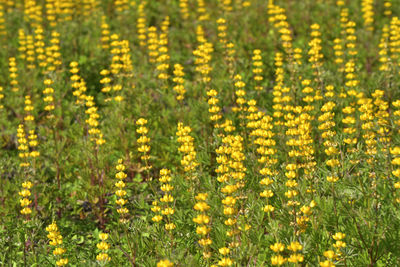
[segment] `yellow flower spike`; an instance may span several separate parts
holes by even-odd
[[[68,263],[68,259],[66,258],[62,258],[62,254],[66,253],[66,249],[62,247],[63,242],[61,234],[58,232],[58,228],[56,222],[53,222],[53,223],[47,226],[45,230],[49,233],[47,236],[50,240],[49,244],[54,247],[53,254],[56,258],[57,259],[56,264],[58,266],[63,266],[67,264]]]

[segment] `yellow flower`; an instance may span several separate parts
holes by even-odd
[[[270,213],[268,212],[272,212],[276,209],[271,205],[266,205],[266,207],[265,205],[263,209],[264,211],[265,212]]]
[[[230,250],[230,249],[226,247],[223,247],[219,249],[219,253],[223,255],[225,255],[229,254]]]
[[[291,242],[290,245],[287,246],[287,249],[292,251],[295,252],[301,250],[302,250],[303,247],[302,246],[299,242],[295,241],[293,242]]]
[[[161,215],[157,215],[153,217],[152,220],[152,221],[156,222],[160,222],[161,221],[163,217]]]
[[[108,239],[109,235],[106,233],[100,233],[99,236],[100,239],[104,241]]]
[[[334,240],[340,240],[346,237],[346,234],[340,232],[336,232],[338,233],[334,233],[336,234],[332,236]]]
[[[208,224],[210,222],[210,218],[206,215],[202,214],[198,215],[197,217],[193,218],[193,222],[197,223],[198,224]]]
[[[195,210],[202,211],[200,212],[206,211],[210,209],[210,206],[205,202],[197,202],[194,207]]]
[[[233,265],[234,262],[229,258],[222,258],[218,263],[219,266],[229,266]]]
[[[56,261],[56,265],[59,266],[63,266],[68,264],[68,259],[66,258],[62,258],[64,259],[58,259],[60,260]]]
[[[288,258],[288,262],[294,263],[303,262],[304,260],[304,256],[301,254],[293,254]]]
[[[274,255],[276,256],[271,257],[271,264],[273,265],[277,265],[279,266],[285,264],[286,260],[283,256],[279,255]]]
[[[270,245],[270,249],[276,253],[281,252],[284,250],[285,246],[284,244],[278,242],[272,245]]]
[[[327,260],[323,262],[321,262],[319,263],[321,267],[335,267],[335,266],[331,261]]]
[[[161,260],[157,263],[157,267],[172,267],[174,264],[167,259],[163,259],[165,260]]]
[[[108,255],[107,253],[101,253],[97,255],[96,258],[97,260],[103,262],[107,262],[111,260],[111,259]]]
[[[101,250],[108,250],[110,247],[111,246],[107,243],[103,241],[101,241],[101,242],[97,244],[97,248]]]
[[[53,250],[53,255],[60,255],[64,253],[65,253],[66,250],[64,248],[58,247]]]
[[[335,252],[331,250],[327,250],[329,251],[325,251],[323,254],[326,258],[330,259],[334,259],[336,256]]]

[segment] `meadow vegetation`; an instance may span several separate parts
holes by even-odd
[[[0,4],[0,251],[0,266],[296,266],[400,266],[400,7],[398,0],[158,0],[2,0]]]

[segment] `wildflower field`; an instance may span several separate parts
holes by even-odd
[[[182,266],[350,266],[400,266],[400,18],[400,0],[101,0],[1,0],[0,8],[0,266]]]

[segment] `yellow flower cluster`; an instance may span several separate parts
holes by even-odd
[[[348,145],[348,147],[347,151],[351,153],[356,151],[354,147],[357,143],[356,130],[355,124],[356,124],[355,112],[356,110],[354,102],[352,102],[351,104],[342,109],[342,113],[346,114],[344,118],[343,117],[342,122],[345,126],[343,130],[343,131],[345,138],[343,141]],[[355,90],[351,90],[346,93],[350,97],[356,97],[357,95],[356,91]]]
[[[231,266],[235,263],[234,262],[231,258],[227,257],[222,257],[221,260],[218,261],[218,266]],[[230,249],[225,247],[219,249],[219,253],[222,255],[226,255],[230,253]]]
[[[23,124],[19,124],[17,131],[17,138],[18,143],[19,157],[22,159],[24,159],[24,162],[20,163],[21,168],[22,167],[26,167],[30,165],[29,164],[27,161],[27,160],[29,156],[29,149],[28,142],[27,140],[25,131],[24,126]]]
[[[100,253],[97,254],[96,259],[98,261],[102,264],[104,264],[110,261],[111,259],[108,254],[107,251],[109,250],[110,246],[110,244],[105,241],[108,239],[109,235],[106,233],[101,232],[100,234],[99,232],[99,238],[101,241],[96,245],[98,249],[99,251],[100,249]]]
[[[399,146],[395,146],[389,150],[392,157],[392,161],[391,164],[393,165],[393,169],[392,174],[395,178],[394,180],[395,181],[394,186],[394,187],[397,191],[397,195],[399,195],[400,183],[400,148]],[[398,203],[400,203],[400,197],[397,196],[396,201]],[[396,105],[400,106],[400,102],[398,99],[396,102]],[[398,109],[396,112],[399,113]]]
[[[123,65],[121,61],[123,52],[127,53],[128,52],[129,52],[129,46],[127,51],[122,51],[122,45],[125,41],[120,41],[120,38],[118,34],[112,34],[110,37],[111,42],[110,44],[111,62],[110,67],[110,71],[113,75],[117,76],[121,71],[123,67]]]
[[[369,157],[367,161],[371,165],[377,152],[377,147],[375,123],[374,121],[375,119],[374,112],[375,114],[374,106],[371,98],[363,98],[358,101],[359,106],[358,110],[360,111],[360,118],[361,124],[362,136],[365,142],[366,146],[365,154]]]
[[[24,100],[25,105],[24,110],[26,113],[24,120],[28,122],[34,120],[34,116],[32,114],[33,109],[34,111],[34,106],[32,104],[31,96],[27,95],[26,97],[25,95],[25,102]]]
[[[302,49],[298,48],[296,48],[292,51],[294,52],[293,57],[293,64],[298,67],[298,66],[302,65],[302,56],[303,58],[302,51],[303,53]]]
[[[211,80],[210,73],[212,70],[212,68],[209,63],[210,62],[212,57],[211,53],[214,51],[212,43],[206,42],[199,45],[196,50],[193,51],[193,55],[196,57],[194,62],[196,66],[195,70],[201,75],[203,83],[204,83],[208,84]]]
[[[334,141],[336,135],[336,131],[333,129],[336,125],[335,120],[335,114],[334,109],[336,106],[335,102],[331,101],[334,100],[331,98],[332,100],[325,103],[321,108],[322,113],[318,118],[319,123],[318,129],[322,132],[321,136],[324,140],[323,144],[324,148],[324,152],[327,157],[326,165],[330,167],[331,169],[330,175],[326,176],[328,181],[333,183],[338,181],[338,177],[336,171],[336,167],[340,165],[338,158],[339,151],[338,148],[338,143]],[[326,88],[327,91],[333,93],[333,86],[329,84]]]
[[[150,63],[155,63],[157,58],[158,58],[159,52],[158,53],[159,42],[158,38],[157,29],[155,26],[152,26],[147,29],[147,48],[149,60]]]
[[[392,9],[391,11],[392,3],[391,4],[392,0],[385,0],[384,3],[384,15],[388,17],[390,17],[392,14]]]
[[[215,150],[218,155],[216,160],[219,165],[215,171],[218,175],[217,178],[218,182],[226,184],[220,189],[224,196],[222,200],[223,208],[223,213],[226,217],[224,224],[229,227],[226,233],[231,239],[230,247],[236,248],[239,244],[236,239],[240,227],[237,226],[237,219],[238,215],[237,202],[239,195],[238,189],[244,187],[244,180],[247,170],[243,163],[245,156],[243,152],[243,137],[239,136],[228,135],[222,139],[222,145]],[[246,225],[244,230],[248,230],[251,226]],[[227,260],[231,260],[228,257]]]
[[[358,54],[358,52],[356,46],[356,42],[357,38],[355,34],[355,29],[356,23],[353,21],[348,21],[345,25],[345,32],[344,30],[346,37],[345,36],[346,41],[346,45],[347,53],[349,56],[354,56]]]
[[[379,139],[382,143],[384,147],[384,149],[387,149],[389,144],[391,140],[391,132],[389,128],[390,123],[389,120],[390,115],[388,111],[389,109],[389,102],[385,101],[383,98],[385,94],[386,93],[382,90],[376,90],[372,93],[373,101],[374,105],[376,109],[374,115],[377,120],[378,127],[377,132],[378,136],[379,134]]]
[[[186,90],[184,86],[185,81],[183,77],[186,74],[183,72],[183,68],[182,65],[178,64],[175,64],[173,74],[174,74],[173,81],[175,83],[175,87],[174,85],[173,89],[178,95],[176,97],[177,101],[181,101],[184,99],[184,95],[186,92]]]
[[[139,118],[136,122],[136,125],[139,126],[136,130],[136,132],[141,135],[140,136],[137,140],[138,146],[139,144],[138,151],[142,154],[140,159],[146,162],[146,168],[148,169],[152,168],[148,165],[148,160],[150,159],[149,150],[150,152],[150,148],[149,144],[151,138],[147,137],[148,132],[148,128],[146,127],[147,121],[147,120],[143,118]]]
[[[127,0],[117,0],[113,1],[115,8],[115,9],[117,12],[121,12],[125,11],[129,9],[129,1]]]
[[[260,84],[263,79],[262,73],[263,71],[262,65],[263,67],[263,65],[261,53],[261,50],[257,49],[253,51],[252,63],[253,67],[252,71],[254,75],[253,80],[254,78],[255,84],[254,89],[258,91],[261,91],[263,88]]]
[[[119,40],[119,36],[116,34],[110,35],[111,42],[110,47],[111,45],[111,50],[110,50],[112,57],[110,68],[111,73],[117,77],[125,76],[129,77],[132,76],[132,72],[133,68],[129,44],[129,40]],[[118,91],[122,89],[116,90],[114,85],[114,91]],[[121,85],[118,86],[121,87]]]
[[[220,0],[221,7],[224,11],[229,12],[233,10],[232,2],[234,1],[230,0]]]
[[[60,38],[59,40],[60,34],[56,31],[52,31],[51,34],[50,44],[49,45],[45,47],[46,61],[46,69],[43,73],[48,73],[54,71],[56,71],[58,66],[59,67],[62,63],[60,49]]]
[[[308,169],[316,165],[310,161],[313,157],[315,150],[313,147],[313,140],[311,136],[311,123],[310,123],[313,118],[308,112],[311,109],[310,106],[296,106],[293,113],[288,113],[286,116],[287,121],[285,122],[285,126],[289,129],[285,132],[288,139],[286,143],[291,149],[288,153],[289,157],[293,158],[296,157],[303,157],[305,163],[298,167]],[[310,162],[308,166],[305,162]]]
[[[201,43],[206,43],[207,41],[205,37],[205,35],[203,27],[200,25],[199,24],[196,28],[196,39],[198,43],[203,44]]]
[[[192,130],[189,126],[184,126],[182,122],[178,123],[178,128],[176,134],[178,137],[177,139],[180,144],[180,146],[178,149],[183,155],[181,162],[182,167],[183,166],[184,170],[188,175],[193,177],[186,177],[189,179],[195,179],[193,171],[194,172],[196,168],[199,164],[196,159],[196,153],[194,145],[194,139],[190,134]]]
[[[58,266],[64,266],[68,264],[68,258],[63,258],[63,256],[62,256],[66,251],[66,249],[62,247],[63,242],[63,238],[58,229],[56,222],[53,222],[53,223],[49,225],[45,228],[48,233],[47,237],[51,240],[50,241],[49,244],[54,247],[53,254],[56,258],[57,259],[56,264]]]
[[[30,181],[26,181],[22,183],[22,187],[23,189],[18,193],[21,197],[20,201],[21,209],[20,213],[27,216],[33,212],[29,206],[30,205],[32,201],[29,198],[31,194],[30,189],[32,187],[32,183]]]
[[[347,8],[342,8],[344,9],[340,9],[340,27],[341,31],[340,33],[341,35],[343,40],[345,41],[346,33],[346,26],[349,20],[349,9]],[[342,6],[345,4],[343,3],[344,4],[340,6]]]
[[[26,38],[26,60],[28,64],[27,67],[29,69],[35,69],[36,67],[35,61],[36,62],[34,40],[33,35],[27,35]]]
[[[217,32],[218,40],[221,45],[222,48],[224,48],[226,47],[227,39],[227,29],[226,20],[223,18],[219,18],[217,21]]]
[[[308,53],[310,57],[309,56],[309,61],[312,65],[310,66],[314,69],[320,68],[322,66],[322,62],[321,61],[323,57],[323,55],[321,52],[322,48],[321,43],[322,42],[321,38],[321,34],[319,30],[321,25],[317,24],[312,24],[311,27],[311,38],[312,38],[308,45],[310,46]]]
[[[252,99],[248,101],[247,102],[248,107],[245,107],[246,113],[247,111],[246,120],[247,122],[245,126],[251,130],[256,128],[260,125],[256,122],[261,119],[265,114],[264,112],[259,111],[258,107],[256,106],[257,104],[256,100]]]
[[[46,59],[44,52],[45,52],[44,47],[45,49],[44,36],[44,29],[40,26],[38,26],[34,31],[34,37],[35,41],[34,44],[35,48],[37,65],[41,68],[42,68],[46,67],[47,63],[46,64],[45,57]]]
[[[19,57],[23,59],[27,63],[26,67],[29,69],[33,69],[36,68],[36,61],[40,67],[43,74],[48,74],[48,73],[56,70],[58,66],[62,64],[61,58],[60,47],[60,34],[56,31],[52,31],[50,35],[50,39],[48,44],[46,46],[44,32],[43,28],[39,27],[34,30],[35,35],[26,35],[24,29],[19,29],[18,34],[18,41],[19,45],[18,50],[20,53]]]
[[[325,261],[319,262],[320,266],[323,267],[332,267],[336,266],[334,262],[339,260],[342,253],[341,249],[345,248],[347,244],[343,241],[342,241],[346,236],[346,234],[340,232],[336,232],[332,237],[336,242],[333,244],[334,250],[328,250],[323,253],[324,257],[327,258]]]
[[[18,71],[16,60],[15,57],[10,57],[9,60],[9,70],[10,84],[12,88],[10,89],[14,92],[18,92],[19,91],[18,82],[17,77],[18,79],[18,75],[17,71]]]
[[[0,36],[3,37],[7,35],[6,27],[5,23],[4,12],[4,8],[2,5],[0,8]]]
[[[39,144],[37,139],[37,135],[36,135],[34,130],[29,130],[28,141],[29,139],[29,146],[31,149],[31,153],[30,151],[29,156],[32,158],[36,158],[40,156],[40,152],[36,150],[36,148],[38,145]]]
[[[207,91],[208,101],[209,110],[208,108],[209,114],[209,118],[212,123],[216,126],[218,123],[218,122],[222,117],[221,112],[221,108],[218,106],[219,100],[217,97],[218,96],[218,92],[216,90],[212,89],[211,89]]]
[[[228,67],[229,75],[230,79],[232,79],[235,72],[234,64],[235,60],[235,56],[234,58],[236,52],[234,44],[231,42],[230,42],[226,44],[226,46],[224,58],[227,63]]]
[[[382,31],[382,33],[379,45],[380,50],[379,51],[379,60],[381,64],[379,68],[380,71],[389,71],[390,69],[390,61],[388,45],[389,33],[389,29],[388,25],[384,25]]]
[[[102,16],[101,21],[101,37],[100,42],[101,40],[101,46],[104,50],[108,50],[110,46],[110,32],[108,23],[106,21],[107,16]]]
[[[385,24],[382,30],[382,34],[379,45],[380,50],[379,51],[379,60],[381,64],[379,70],[384,71],[389,71],[395,68],[396,64],[398,67],[400,64],[398,60],[400,56],[400,21],[398,17],[393,17],[390,22],[390,26],[386,25]]]
[[[224,123],[221,123],[215,126],[217,128],[222,128],[226,135],[227,134],[234,132],[236,129],[237,128],[233,125],[233,121],[228,119],[226,119]],[[222,137],[226,136],[222,133],[221,133],[217,135],[219,136]]]
[[[200,237],[198,243],[202,246],[203,250],[203,258],[211,258],[211,253],[209,247],[212,243],[212,241],[209,234],[211,230],[210,223],[210,217],[206,214],[210,207],[207,203],[208,193],[200,193],[195,196],[196,203],[193,208],[199,213],[193,218],[193,222],[197,224],[196,232]]]
[[[164,260],[160,260],[157,264],[157,267],[173,267],[174,264],[167,259],[162,259]]]
[[[373,25],[374,21],[374,9],[373,11],[374,5],[374,0],[362,0],[361,4],[361,8],[362,16],[364,20],[364,25],[367,31],[373,31],[374,29]]]
[[[158,56],[156,60],[157,64],[156,70],[159,72],[157,76],[161,81],[166,81],[169,77],[168,73],[170,56],[169,57],[168,48],[168,34],[170,21],[168,15],[163,21],[161,27],[161,34],[159,35],[158,46]],[[166,87],[165,83],[163,87]]]
[[[284,109],[288,102],[290,102],[291,98],[289,95],[285,96],[289,91],[290,89],[284,87],[284,79],[283,58],[283,54],[279,52],[275,54],[274,62],[275,68],[275,84],[273,88],[273,110],[274,124],[278,126],[279,125],[283,125],[283,118],[285,109]]]
[[[21,168],[22,167],[27,167],[31,164],[28,162],[28,158],[30,157],[34,159],[40,156],[40,152],[36,150],[37,145],[38,147],[37,135],[36,135],[34,130],[29,130],[29,134],[27,138],[26,135],[25,129],[23,124],[19,124],[17,131],[17,138],[18,143],[19,157],[24,161],[20,163]],[[29,148],[31,148],[31,150],[29,153]]]
[[[183,20],[187,20],[189,17],[188,0],[179,0],[179,5],[181,17]]]
[[[42,7],[35,1],[26,1],[28,2],[24,2],[24,14],[27,21],[33,28],[35,28],[39,27],[43,20]]]
[[[118,82],[118,77],[125,75],[130,75],[129,73],[132,69],[130,56],[129,53],[129,42],[125,40],[119,41],[119,37],[116,33],[110,36],[111,42],[111,48],[110,52],[112,57],[112,61],[110,65],[110,70],[106,69],[100,70],[100,74],[103,78],[99,81],[103,86],[101,90],[104,93],[108,93],[112,91],[116,92],[120,92],[122,89],[122,85],[117,82],[113,85],[113,80]],[[122,95],[114,95],[113,99],[117,102],[121,102],[124,99]],[[109,97],[104,100],[107,102],[113,98]]]
[[[338,69],[341,73],[344,70],[342,66],[341,68],[343,61],[344,63],[343,54],[344,56],[343,47],[343,42],[341,38],[335,38],[333,42],[334,44],[333,48],[334,50],[335,59],[334,62],[338,65]]]
[[[239,114],[238,118],[240,119],[244,119],[244,115],[242,114],[241,113],[246,110],[244,104],[247,103],[246,99],[244,98],[246,94],[246,92],[244,89],[244,88],[246,85],[246,83],[242,81],[242,76],[238,74],[234,76],[234,85],[235,89],[236,101],[237,106],[233,107],[232,110],[234,112],[239,112]]]
[[[146,21],[145,7],[147,3],[147,1],[141,1],[141,2],[138,7],[138,16],[136,25],[138,38],[139,40],[139,44],[141,47],[145,47],[147,43],[147,38],[146,34],[147,30],[146,26],[147,20]]]
[[[78,104],[84,103],[86,99],[86,95],[85,93],[87,89],[86,84],[83,78],[79,75],[79,72],[78,63],[74,61],[70,63],[70,73],[72,74],[70,78],[71,82],[72,82],[73,94],[77,99],[76,102]]]
[[[117,190],[115,193],[117,197],[116,203],[118,206],[117,212],[120,214],[120,222],[126,222],[126,216],[129,211],[125,206],[128,202],[126,198],[127,192],[123,189],[126,187],[126,183],[123,181],[126,179],[127,175],[124,171],[126,168],[124,164],[122,159],[119,159],[117,164],[115,168],[116,168],[117,172],[114,177],[119,181],[115,183],[115,188],[116,186]]]
[[[97,112],[98,108],[95,105],[93,96],[86,96],[86,100],[85,105],[87,108],[85,112],[85,113],[89,115],[88,119],[84,121],[88,124],[89,130],[88,128],[88,133],[90,137],[90,140],[99,146],[103,145],[106,142],[101,131],[98,127],[99,123],[98,118],[99,120],[100,116]]]
[[[210,16],[206,9],[204,0],[196,0],[197,5],[197,9],[196,9],[198,16],[198,20],[201,21],[209,20]]]
[[[54,89],[50,86],[53,84],[53,80],[49,79],[45,79],[44,81],[45,89],[43,90],[43,94],[44,96],[43,101],[46,103],[45,110],[50,112],[55,109],[55,102],[53,94],[54,94]]]
[[[288,55],[292,55],[292,31],[291,31],[289,23],[287,21],[286,10],[278,5],[274,5],[272,0],[268,4],[268,13],[269,17],[268,20],[276,29],[276,30],[280,35],[281,43],[285,51]]]
[[[112,83],[112,78],[110,76],[110,71],[108,69],[104,69],[100,71],[100,75],[103,77],[100,81],[100,84],[102,84],[102,89],[100,90],[104,93],[107,93],[111,91],[112,90],[111,81]]]
[[[272,245],[270,245],[270,249],[275,253],[271,258],[271,264],[275,266],[276,265],[280,266],[281,265],[285,264],[286,262],[295,263],[299,263],[304,261],[304,256],[300,253],[299,253],[303,248],[303,247],[299,242],[295,241],[294,241],[285,247],[291,252],[291,255],[287,258],[286,258],[280,254],[284,254],[285,246],[284,244],[279,242],[275,243]]]
[[[171,171],[167,169],[160,169],[160,176],[159,180],[161,184],[160,188],[164,195],[158,200],[162,203],[158,207],[158,201],[154,201],[153,204],[152,211],[157,214],[151,219],[155,222],[159,222],[165,217],[165,223],[164,227],[166,231],[171,231],[177,227],[172,221],[171,216],[176,212],[172,204],[174,202],[174,198],[170,192],[175,188],[170,183],[172,179],[171,175]]]
[[[273,132],[273,128],[272,117],[266,115],[256,122],[255,128],[250,135],[256,137],[254,144],[258,145],[257,152],[260,156],[257,161],[264,166],[259,170],[259,174],[263,177],[259,183],[265,187],[264,191],[260,193],[260,197],[266,198],[266,204],[263,209],[266,213],[274,212],[275,208],[270,202],[270,198],[274,195],[273,191],[269,188],[274,182],[273,177],[277,175],[277,172],[274,168],[277,163],[277,159],[275,156],[276,150],[275,146],[277,142],[272,138],[276,135]]]

